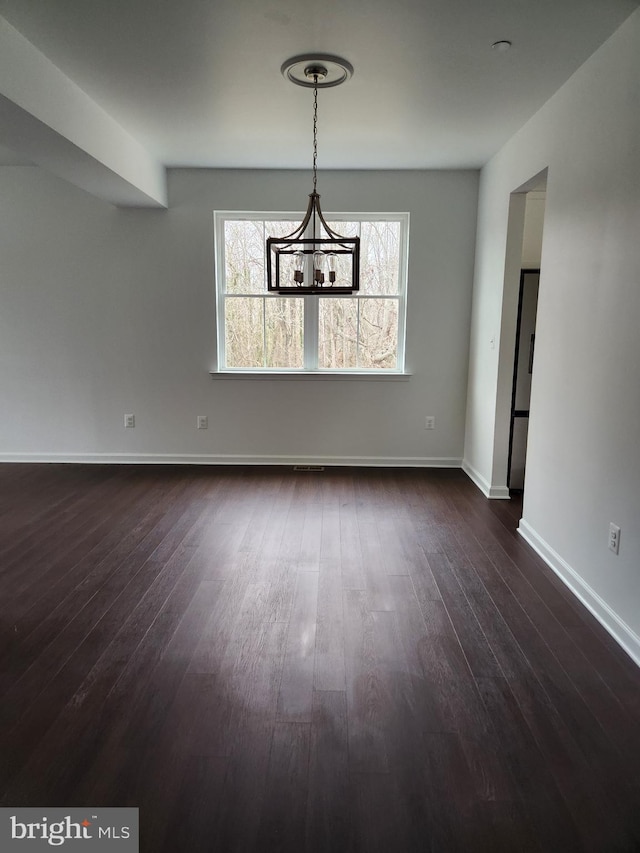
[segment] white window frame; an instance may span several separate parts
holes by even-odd
[[[318,337],[319,319],[318,300],[326,295],[304,294],[297,296],[293,293],[281,294],[267,292],[265,280],[264,293],[245,295],[263,299],[298,298],[304,300],[304,328],[303,368],[241,367],[225,367],[225,342],[226,338],[225,311],[226,299],[234,297],[224,293],[225,273],[225,252],[224,225],[227,220],[240,221],[283,221],[300,222],[304,214],[300,212],[216,210],[214,214],[214,246],[215,268],[217,349],[217,366],[212,375],[288,376],[299,377],[315,375],[326,377],[344,378],[348,376],[377,378],[405,376],[406,307],[407,303],[409,232],[409,212],[387,212],[329,213],[324,215],[329,223],[350,222],[388,221],[400,223],[400,261],[398,275],[398,295],[358,293],[332,295],[327,288],[326,298],[398,299],[398,324],[397,363],[395,368],[318,368]]]

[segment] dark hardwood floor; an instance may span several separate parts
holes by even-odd
[[[631,853],[640,850],[640,671],[516,533],[519,502],[487,501],[460,471],[331,469],[316,474],[274,469],[32,465],[0,465],[0,789],[2,806],[139,806],[142,852],[259,851],[542,853]]]

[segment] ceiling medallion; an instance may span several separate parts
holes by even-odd
[[[327,54],[308,54],[294,57],[286,61],[281,67],[282,74],[289,80],[297,85],[310,88],[315,87],[313,69],[318,69],[322,72],[318,77],[317,88],[327,88],[337,86],[350,79],[353,74],[353,66],[342,58]]]

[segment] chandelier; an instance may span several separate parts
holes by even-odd
[[[353,72],[352,66],[341,58],[324,55],[296,57],[285,62],[281,69],[284,76],[297,85],[313,89],[313,190],[310,194],[306,213],[300,225],[292,233],[282,237],[268,237],[266,246],[267,260],[267,287],[270,292],[304,294],[319,293],[346,294],[359,290],[360,237],[344,237],[327,223],[320,206],[320,196],[317,191],[317,157],[318,89],[336,86],[348,79]]]

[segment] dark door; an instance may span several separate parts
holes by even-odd
[[[533,366],[535,338],[535,329],[540,269],[523,269],[521,272],[517,324],[512,398],[508,466],[508,488],[518,491],[523,490],[526,456],[527,438],[529,418],[531,385]]]

